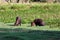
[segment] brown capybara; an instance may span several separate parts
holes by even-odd
[[[33,21],[36,26],[44,26],[45,25],[42,19],[36,19]],[[33,24],[32,26],[34,26]]]
[[[42,19],[35,19],[34,22],[36,26],[44,26],[45,25]]]
[[[31,22],[31,26],[35,26],[35,23],[33,22]]]
[[[16,26],[20,25],[21,27],[21,18],[20,17],[16,17],[16,22],[15,20],[14,26]]]

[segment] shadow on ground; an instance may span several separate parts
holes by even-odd
[[[0,40],[60,40],[60,31],[49,31],[37,30],[32,30],[19,28],[15,29],[12,29],[0,28]]]

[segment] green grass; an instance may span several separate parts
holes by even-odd
[[[0,23],[1,21],[0,26],[0,40],[60,40],[60,4],[42,4],[44,5],[40,4],[27,4],[29,5],[21,4],[12,4],[14,5],[8,4],[10,5],[0,5]],[[31,27],[30,24],[30,22],[34,20],[35,18],[39,18],[43,19],[46,25],[44,26],[36,26],[38,27],[35,26]],[[14,24],[15,20],[16,15],[17,16],[20,16],[22,20],[22,25],[20,26],[11,26]]]
[[[4,28],[11,29],[17,29],[21,28],[24,29],[36,30],[43,30],[54,31],[60,31],[60,28],[56,27],[55,28],[48,25],[42,26],[32,26],[32,28],[30,24],[23,24],[20,26],[13,26],[14,23],[9,23],[3,24],[5,23],[0,23],[0,28]]]
[[[20,16],[22,20],[22,23],[29,23],[35,19],[35,18],[39,18],[43,19],[47,26],[48,25],[50,24],[55,25],[56,23],[57,26],[57,28],[60,22],[59,19],[60,21],[60,4],[49,4],[45,3],[47,4],[15,4],[11,5],[13,4],[5,5],[0,5],[0,22],[9,23],[11,23],[15,21],[16,16]]]
[[[60,40],[60,29],[58,28],[51,28],[48,26],[36,26],[38,27],[35,26],[31,27],[30,24],[23,24],[20,26],[13,26],[12,27],[13,23],[9,23],[5,24],[4,23],[0,23],[0,40]]]

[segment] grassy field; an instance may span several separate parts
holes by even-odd
[[[60,40],[60,29],[58,28],[51,28],[48,26],[36,26],[38,27],[35,26],[31,27],[30,24],[23,24],[20,26],[12,26],[13,23],[9,23],[5,24],[4,23],[0,23],[0,40]]]
[[[44,20],[42,21],[44,21],[46,25],[56,25],[56,27],[59,27],[60,25],[60,4],[57,3],[53,4],[55,3],[51,4],[45,3],[46,4],[42,3],[44,4],[12,4],[4,5],[0,5],[0,22],[9,23],[11,23],[15,21],[16,16],[20,16],[22,20],[22,23],[29,23],[35,19],[36,18],[40,18]]]
[[[60,40],[60,4],[56,3],[58,4],[51,4],[45,3],[47,4],[42,3],[44,4],[38,4],[40,3],[36,4],[10,4],[4,5],[0,5],[0,40]],[[44,21],[46,25],[44,26],[36,26],[38,27],[35,26],[31,27],[30,22],[34,20],[36,18],[40,18],[44,20],[42,21]],[[20,26],[13,26],[13,25],[15,21],[16,16],[20,16],[22,20],[22,25]]]

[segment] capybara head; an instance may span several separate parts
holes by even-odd
[[[33,22],[31,22],[31,26],[35,26],[35,23]]]

